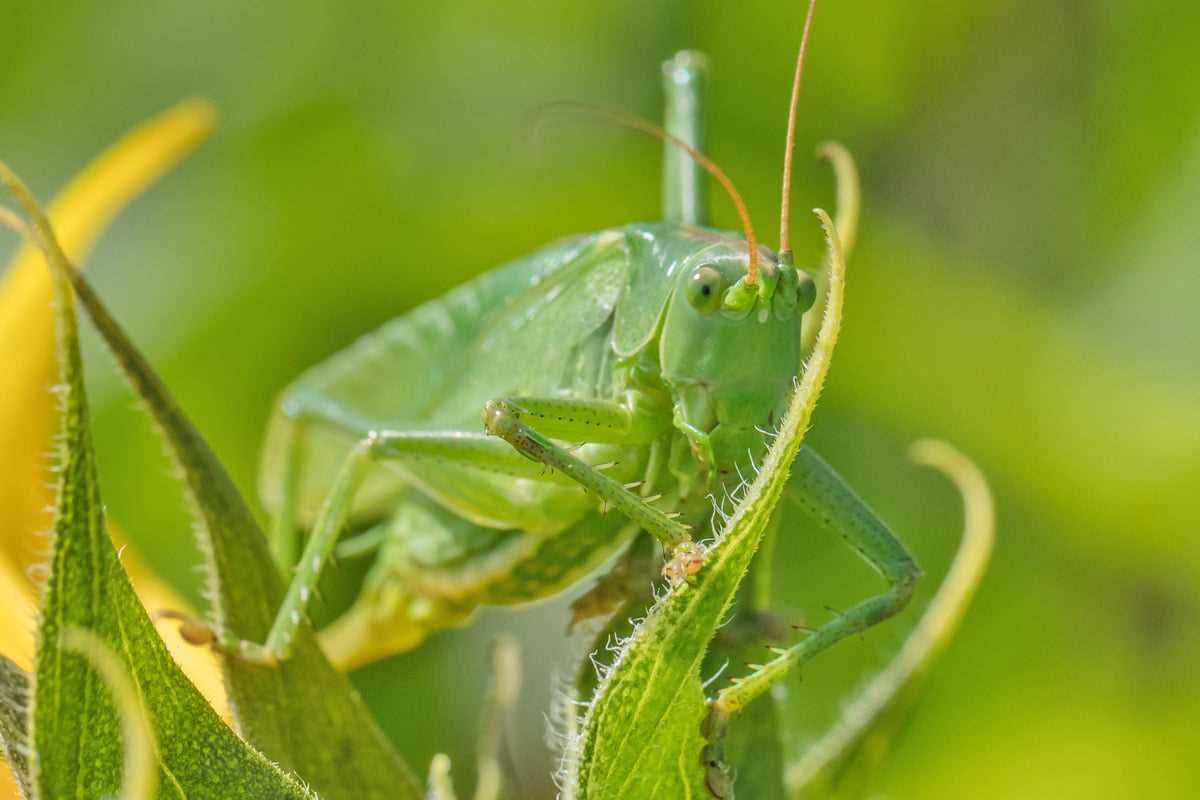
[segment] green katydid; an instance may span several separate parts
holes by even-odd
[[[272,547],[281,569],[294,570],[289,590],[266,642],[222,641],[217,645],[239,657],[269,665],[289,656],[290,644],[336,547],[378,551],[355,605],[321,633],[329,656],[347,666],[412,648],[437,629],[464,624],[480,605],[525,603],[552,595],[575,583],[643,531],[662,542],[669,580],[685,581],[702,560],[704,546],[695,540],[716,514],[715,498],[729,493],[765,449],[766,435],[778,422],[802,363],[805,314],[817,301],[814,279],[794,266],[788,243],[788,201],[796,100],[811,17],[810,7],[797,62],[789,115],[779,251],[758,245],[739,195],[723,172],[700,154],[702,59],[686,52],[666,63],[667,131],[616,114],[617,122],[659,135],[665,146],[664,221],[575,236],[495,269],[403,315],[307,372],[283,391],[267,437],[259,488],[272,520]],[[903,609],[921,572],[898,538],[815,452],[805,446],[793,465],[787,493],[868,560],[888,582],[888,590],[818,628],[815,651]],[[857,177],[844,149],[828,148],[838,182],[838,240],[849,251],[857,219]],[[707,228],[703,171],[719,179],[739,209],[742,233]],[[358,535],[338,544],[347,527]]]

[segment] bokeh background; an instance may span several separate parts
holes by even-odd
[[[922,603],[947,565],[960,528],[958,500],[942,479],[909,466],[904,449],[918,435],[944,436],[980,461],[998,495],[999,539],[992,567],[963,626],[872,788],[895,798],[1188,797],[1200,792],[1195,749],[1200,728],[1200,322],[1200,83],[1200,11],[1192,3],[1018,2],[834,2],[819,8],[801,102],[796,206],[832,205],[829,168],[805,157],[819,140],[836,137],[857,154],[864,184],[863,229],[851,270],[845,334],[811,438],[912,545],[930,572]],[[89,273],[248,493],[253,491],[259,442],[274,394],[300,371],[398,313],[494,265],[565,234],[659,216],[659,146],[619,131],[554,124],[536,155],[527,146],[529,113],[548,100],[579,99],[660,116],[659,61],[686,46],[711,56],[709,152],[738,182],[764,238],[773,243],[788,87],[803,8],[771,2],[461,2],[390,4],[124,2],[42,4],[4,2],[0,74],[0,153],[45,197],[132,124],[191,94],[213,98],[222,116],[212,141],[123,216],[92,257]],[[551,675],[581,643],[563,637],[566,598],[527,610],[483,613],[472,627],[436,636],[418,651],[361,670],[355,678],[386,731],[421,772],[435,750],[450,751],[466,786],[490,637],[511,630],[525,645],[525,693],[513,736],[524,798],[552,797],[542,731]],[[194,598],[200,582],[188,518],[150,428],[94,341],[87,352],[108,510],[159,572]],[[816,616],[871,591],[873,578],[849,553],[799,520],[782,537],[777,568],[781,609]],[[801,747],[868,672],[897,648],[915,613],[821,658],[790,684],[787,709]],[[796,250],[811,261],[820,255],[816,221],[797,213]],[[716,221],[733,226],[731,208],[713,193]]]

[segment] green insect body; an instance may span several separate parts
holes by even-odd
[[[463,620],[477,605],[527,602],[560,591],[624,544],[639,527],[613,507],[619,502],[563,481],[545,465],[531,462],[482,430],[479,416],[490,400],[508,398],[507,412],[548,438],[583,444],[572,457],[617,482],[630,497],[699,531],[713,510],[709,494],[722,491],[763,447],[763,431],[773,425],[799,366],[800,315],[770,312],[733,319],[720,311],[720,295],[745,275],[745,243],[725,233],[670,225],[635,225],[559,243],[500,268],[416,309],[305,375],[286,391],[268,443],[263,496],[277,514],[285,492],[271,479],[288,466],[271,462],[281,453],[301,449],[295,506],[315,510],[350,446],[373,431],[396,432],[364,479],[350,516],[379,521],[386,531],[372,572],[357,606],[327,633],[331,652],[356,661],[364,647],[405,648],[416,644],[427,632]],[[299,515],[301,525],[312,525],[311,513]]]
[[[805,312],[816,302],[815,282],[792,265],[791,252],[757,246],[736,193],[721,172],[699,154],[703,60],[684,52],[664,66],[667,101],[664,201],[666,220],[569,238],[509,263],[407,313],[306,373],[283,392],[266,441],[259,491],[273,518],[272,545],[277,560],[293,579],[266,642],[219,641],[219,648],[265,665],[285,658],[332,553],[375,551],[374,562],[354,606],[321,633],[330,657],[349,666],[413,647],[437,629],[464,624],[479,606],[526,603],[569,588],[642,531],[661,541],[667,578],[676,585],[701,568],[709,528],[723,498],[737,491],[760,459],[802,369]],[[827,646],[894,613],[906,603],[920,570],[891,532],[816,454],[804,447],[793,466],[787,492],[867,559],[891,587],[820,628],[805,653],[771,668],[771,679]],[[706,227],[703,166],[723,181],[742,213],[746,235]],[[847,248],[853,239],[857,194],[850,158],[838,148],[832,154],[839,185],[838,237]],[[724,696],[715,717],[719,725],[750,698]],[[609,602],[577,607],[578,616],[612,610]]]

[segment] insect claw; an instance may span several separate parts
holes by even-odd
[[[640,487],[644,484],[644,481],[638,480],[623,484],[623,488],[627,490],[632,490],[636,489]]]
[[[161,609],[156,611],[151,615],[151,619],[156,622],[160,620],[170,620],[178,623],[179,636],[187,643],[198,646],[211,644],[217,640],[216,632],[207,622],[199,618],[171,609]]]
[[[651,503],[661,499],[663,495],[660,493],[644,498],[643,497],[643,501],[647,503]]]
[[[611,461],[600,464],[594,465],[593,469],[598,470],[605,470],[617,466],[619,462],[615,461]]]

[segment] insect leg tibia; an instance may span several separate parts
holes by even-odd
[[[836,642],[867,629],[900,612],[907,604],[923,572],[904,546],[854,492],[814,451],[803,446],[793,464],[787,491],[819,524],[838,533],[854,549],[862,555],[889,584],[888,590],[842,611],[832,611],[833,619],[813,629],[802,629],[807,635],[794,646],[770,650],[774,657],[743,678],[736,678],[710,701],[708,728],[718,737],[733,716],[791,671]],[[990,532],[991,504],[986,488],[974,467],[943,445],[925,445],[917,453],[918,460],[938,466],[960,482],[966,498],[968,531],[985,526]]]
[[[483,414],[484,426],[489,433],[502,439],[527,458],[539,462],[568,477],[598,497],[600,501],[623,514],[657,538],[670,554],[683,544],[689,545],[689,553],[700,545],[692,544],[688,526],[667,517],[667,515],[624,487],[623,481],[612,478],[595,467],[584,462],[523,421],[524,410],[505,400],[493,400],[486,404]]]
[[[713,724],[716,729],[748,704],[780,680],[793,669],[840,640],[869,628],[896,614],[906,605],[915,587],[917,576],[913,575],[893,584],[888,591],[857,604],[817,629],[797,644],[789,648],[779,648],[777,657],[761,665],[752,665],[755,670],[748,677],[734,679],[733,684],[720,692],[709,704],[711,716],[718,718]]]
[[[241,640],[217,641],[213,644],[225,653],[253,663],[271,666],[288,658],[298,630],[307,620],[306,614],[324,568],[330,563],[334,548],[348,518],[354,498],[369,465],[380,456],[380,450],[387,437],[373,432],[354,446],[345,458],[319,511],[312,532],[296,565],[294,575],[264,643]]]
[[[300,418],[283,415],[277,423],[284,428],[279,435],[281,468],[277,477],[278,507],[272,519],[269,534],[270,549],[278,568],[286,574],[297,559],[301,537],[297,519],[298,491],[302,466],[305,422]]]

